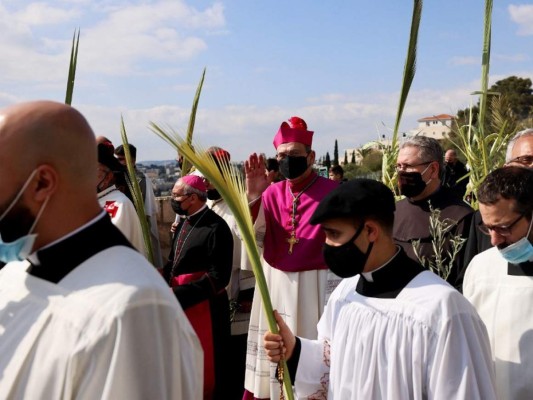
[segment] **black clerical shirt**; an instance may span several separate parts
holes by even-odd
[[[36,252],[36,257],[39,262],[32,262],[32,267],[29,272],[33,276],[55,283],[59,282],[67,275],[79,265],[96,254],[111,247],[118,246],[125,246],[133,249],[131,244],[120,231],[112,222],[108,214],[103,212],[101,217],[80,231],[50,246]]]

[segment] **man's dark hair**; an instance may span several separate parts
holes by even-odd
[[[136,147],[132,144],[128,144],[131,157],[134,159],[136,159],[136,155],[137,151]],[[115,154],[118,155],[124,156],[125,154],[124,148],[123,145],[119,145],[115,150]]]
[[[480,186],[477,193],[477,197],[480,203],[492,205],[496,203],[501,199],[510,199],[515,200],[515,212],[525,215],[529,220],[533,211],[533,169],[520,167],[504,167],[495,170],[488,174]]]
[[[331,166],[328,171],[336,175],[340,175],[342,179],[344,175],[344,171],[343,168],[339,165],[334,165],[336,166]]]

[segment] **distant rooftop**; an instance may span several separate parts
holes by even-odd
[[[439,115],[427,117],[422,118],[417,121],[420,122],[429,121],[440,120],[451,120],[455,118],[454,116],[446,114],[439,114]]]

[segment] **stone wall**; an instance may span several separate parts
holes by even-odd
[[[165,263],[170,251],[171,235],[170,230],[171,226],[175,219],[176,215],[171,207],[170,201],[171,197],[169,195],[165,197],[157,197],[156,200],[159,209],[158,222],[158,226],[163,262]]]

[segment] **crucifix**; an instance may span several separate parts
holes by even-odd
[[[295,234],[294,230],[291,234],[290,238],[287,238],[286,240],[289,245],[289,249],[288,253],[291,254],[292,254],[293,250],[293,246],[299,242],[295,235]]]

